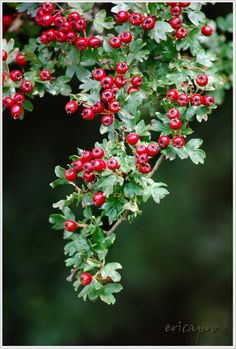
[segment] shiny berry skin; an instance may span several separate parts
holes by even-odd
[[[177,104],[181,106],[186,106],[188,104],[189,100],[188,96],[185,94],[179,94],[177,101]]]
[[[142,144],[138,144],[140,145],[137,145],[136,150],[137,154],[140,155],[146,153],[147,149],[148,148],[144,145]]]
[[[119,168],[119,164],[117,160],[114,158],[110,158],[107,162],[107,167],[111,170],[115,170]]]
[[[12,107],[14,103],[14,99],[10,97],[5,97],[2,101],[3,106],[4,108],[8,108]]]
[[[159,144],[161,148],[165,148],[168,147],[168,146],[170,142],[170,138],[167,136],[163,135],[159,137],[158,140],[158,144]]]
[[[42,9],[44,13],[50,13],[54,11],[54,4],[51,2],[44,2],[42,5]]]
[[[81,285],[85,286],[90,284],[92,281],[92,275],[86,272],[85,272],[81,274],[80,277],[80,281]]]
[[[103,157],[104,156],[104,152],[103,148],[99,147],[97,147],[92,150],[92,154],[94,158],[95,159],[99,159]]]
[[[45,33],[45,35],[47,39],[49,42],[54,40],[56,37],[57,32],[53,29],[48,29]]]
[[[157,144],[149,144],[146,149],[147,155],[150,156],[154,156],[158,154],[159,150],[159,148]]]
[[[78,38],[75,42],[75,46],[80,50],[85,50],[87,48],[88,44],[88,39],[86,38]]]
[[[180,28],[183,23],[182,19],[178,17],[174,17],[170,19],[169,24],[170,24],[172,28],[176,29]]]
[[[206,86],[208,82],[208,78],[207,75],[203,74],[199,74],[196,78],[195,80],[197,85],[202,86]]]
[[[178,2],[179,6],[184,7],[188,7],[190,4],[190,2],[179,2],[179,4]]]
[[[10,77],[12,81],[17,82],[15,81],[20,81],[23,77],[23,75],[21,71],[17,70],[13,70],[10,74]]]
[[[85,150],[81,153],[81,161],[84,162],[88,162],[92,160],[93,156],[91,151]]]
[[[65,105],[65,109],[68,114],[72,114],[76,112],[78,108],[78,104],[74,101],[70,101]]]
[[[60,15],[55,15],[53,18],[53,20],[54,24],[58,27],[60,27],[62,24],[63,23],[65,22],[65,18]]]
[[[114,78],[114,83],[115,83],[117,87],[121,87],[125,86],[125,85],[127,81],[125,77],[123,76],[116,76],[115,80]]]
[[[177,6],[172,6],[170,9],[170,11],[171,15],[176,16],[176,17],[180,15],[182,12],[182,11],[181,7]]]
[[[74,181],[77,177],[77,173],[75,169],[73,168],[69,168],[71,169],[66,170],[64,173],[65,178],[69,181]]]
[[[7,52],[4,50],[2,50],[2,61],[6,61],[8,56]]]
[[[147,162],[145,164],[141,165],[140,164],[138,168],[140,172],[144,174],[148,174],[151,170],[152,169],[151,165]]]
[[[77,31],[83,31],[85,29],[87,24],[85,20],[81,19],[79,20],[74,24]]]
[[[23,104],[25,102],[25,98],[23,94],[21,93],[16,93],[14,96],[14,102],[17,104]]]
[[[47,44],[48,44],[50,40],[48,39],[45,32],[41,34],[40,39],[42,43],[46,45]]]
[[[178,109],[176,108],[173,108],[169,109],[167,113],[167,117],[170,119],[175,119],[180,117],[180,113]]]
[[[208,25],[204,25],[201,29],[201,33],[206,36],[211,36],[213,32],[213,31],[212,27]]]
[[[10,15],[4,15],[2,18],[2,20],[3,26],[7,27],[10,26],[13,20],[12,16]]]
[[[69,31],[66,35],[66,40],[71,43],[73,44],[76,40],[77,38],[77,33],[73,32],[74,31]]]
[[[73,168],[77,171],[75,172],[80,172],[83,168],[83,161],[82,163],[81,159],[76,159],[72,164]]]
[[[92,171],[101,172],[103,171],[103,165],[101,161],[100,160],[102,159],[96,159],[91,161]]]
[[[27,80],[23,80],[20,86],[20,87],[22,91],[28,93],[32,91],[33,89],[33,83],[32,85],[31,81]]]
[[[70,13],[68,17],[68,21],[74,24],[79,20],[81,19],[81,17],[79,13],[74,11]]]
[[[119,87],[115,86],[113,86],[110,90],[112,93],[114,98],[116,98],[116,95],[120,89]]]
[[[131,24],[135,26],[139,26],[142,22],[142,15],[140,13],[136,12],[135,12],[131,14],[129,20]]]
[[[132,85],[135,87],[141,86],[142,84],[142,77],[138,76],[133,76],[131,80]]]
[[[173,89],[172,89],[168,91],[166,95],[166,98],[170,100],[170,101],[174,101],[177,100],[177,99],[179,95],[177,91]]]
[[[83,170],[87,173],[89,173],[93,171],[93,167],[91,162],[87,162],[83,163]]]
[[[51,73],[47,70],[42,70],[39,75],[41,80],[44,81],[50,80],[51,78]]]
[[[202,104],[203,102],[203,97],[199,94],[194,94],[191,98],[191,102],[194,106],[198,106]]]
[[[128,64],[125,62],[121,62],[117,64],[116,68],[116,72],[119,74],[125,74],[128,70]]]
[[[171,129],[175,130],[179,130],[177,129],[181,128],[182,124],[182,121],[179,119],[173,119],[169,122],[171,123],[169,124]]]
[[[138,142],[140,138],[139,135],[133,132],[131,133],[129,133],[126,138],[127,141],[129,145],[134,145]]]
[[[58,31],[56,34],[56,38],[55,36],[56,41],[61,42],[65,42],[67,39],[67,35],[61,31]]]
[[[60,25],[59,29],[61,29],[59,30],[65,33],[67,33],[73,30],[72,24],[70,22],[66,21],[65,21]]]
[[[185,38],[188,34],[188,32],[186,28],[182,27],[181,27],[177,29],[175,33],[175,35],[178,39],[182,39]]]
[[[66,220],[64,223],[64,228],[66,231],[73,232],[77,229],[77,223],[73,220]]]
[[[84,108],[81,114],[82,118],[86,120],[93,120],[95,116],[94,112],[92,107],[88,108]]]
[[[149,157],[147,157],[149,156],[145,153],[138,155],[137,159],[137,163],[141,165],[143,165],[147,162],[148,162]]]
[[[41,17],[42,25],[43,27],[47,27],[51,25],[54,19],[52,15],[50,14],[48,14],[44,13]]]
[[[114,100],[108,104],[108,108],[110,112],[114,113],[118,113],[120,111],[121,105],[118,101]]]
[[[92,107],[95,114],[96,113],[102,113],[104,110],[104,104],[102,102],[98,101],[99,102],[95,102]]]
[[[133,37],[131,32],[127,31],[125,31],[121,33],[119,37],[122,42],[125,43],[129,43],[131,42]]]
[[[103,192],[99,191],[101,192],[96,192],[92,197],[92,202],[94,206],[98,207],[102,206],[106,199],[106,197]]]
[[[110,90],[106,90],[102,92],[101,97],[102,101],[106,102],[110,102],[112,101],[114,97],[112,92]]]
[[[27,64],[27,60],[25,58],[25,54],[20,52],[16,55],[16,63],[21,66],[23,66]]]
[[[132,92],[138,92],[139,90],[139,89],[133,86],[131,86],[127,89],[127,93],[128,95]]]
[[[101,81],[100,80],[106,77],[106,74],[104,70],[100,68],[96,68],[98,69],[95,69],[92,73],[93,78],[97,81]]]
[[[122,11],[120,11],[114,15],[115,17],[116,22],[118,23],[122,23],[128,20],[129,16],[128,12],[126,11],[120,10]]]
[[[204,96],[203,99],[203,104],[206,106],[210,106],[214,104],[215,100],[216,99],[212,96]]]
[[[106,114],[107,115],[103,115],[101,119],[101,124],[107,127],[113,124],[114,119],[112,115]]]
[[[142,22],[142,26],[144,30],[150,30],[154,28],[155,24],[155,19],[153,17],[149,16],[148,16],[144,18]]]
[[[121,46],[121,42],[122,43],[120,38],[118,37],[112,37],[109,42],[110,42],[110,46],[113,48],[119,48]]]
[[[100,82],[101,86],[105,89],[110,89],[112,87],[114,80],[112,77],[108,76],[105,77],[100,80]]]
[[[82,179],[87,183],[94,181],[96,178],[95,174],[91,173],[84,172],[83,176],[82,174]]]
[[[185,145],[185,141],[183,137],[181,136],[176,136],[172,139],[172,143],[174,147],[179,148],[183,147]]]
[[[11,115],[15,118],[19,118],[20,117],[23,110],[22,106],[18,104],[13,104],[11,108],[10,107],[10,111]]]
[[[88,43],[91,48],[99,48],[97,47],[101,46],[101,40],[99,38],[95,37],[90,37]]]

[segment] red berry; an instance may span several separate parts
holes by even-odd
[[[144,174],[148,174],[151,170],[152,169],[150,164],[147,162],[143,165],[139,165],[139,166],[138,168],[140,172]]]
[[[128,12],[126,11],[122,11],[122,10],[120,11],[116,14],[114,15],[115,17],[116,22],[118,23],[122,23],[128,20],[129,16]]]
[[[23,104],[25,102],[25,98],[23,94],[21,93],[16,93],[14,96],[14,102],[17,104]]]
[[[179,148],[183,147],[185,143],[184,138],[181,136],[176,136],[172,139],[172,143],[174,147]]]
[[[118,113],[120,111],[121,105],[118,101],[114,100],[108,104],[108,108],[110,112],[114,113]]]
[[[83,168],[83,161],[82,163],[81,159],[77,159],[73,162],[72,166],[73,164],[73,168],[77,171],[75,172],[80,172]]]
[[[216,99],[212,96],[204,96],[203,99],[203,104],[206,106],[210,106],[214,104],[215,100]]]
[[[59,30],[65,33],[67,33],[73,30],[72,24],[71,23],[67,21],[62,21],[64,22],[60,25],[59,29],[61,29]]]
[[[126,138],[127,141],[129,145],[134,145],[138,142],[140,138],[139,135],[133,132],[131,133],[129,133]]]
[[[93,156],[91,151],[85,150],[81,153],[81,161],[84,162],[88,162],[92,160]]]
[[[33,83],[32,85],[31,81],[27,80],[23,80],[20,86],[20,87],[22,91],[28,93],[32,91],[33,89]]]
[[[85,20],[81,19],[79,20],[75,23],[75,27],[77,31],[83,31],[86,27],[87,24]]]
[[[2,87],[4,87],[4,84],[6,75],[3,73],[2,74]]]
[[[127,81],[125,77],[123,76],[117,76],[114,81],[114,83],[115,83],[117,87],[121,87],[125,86],[125,85]]]
[[[66,231],[73,232],[77,229],[77,223],[73,220],[66,220],[64,223],[64,228]]]
[[[44,81],[50,80],[51,78],[51,73],[47,70],[42,70],[39,75],[41,80]]]
[[[165,148],[169,145],[170,141],[170,138],[167,136],[163,135],[161,136],[160,136],[158,140],[158,145],[159,143],[160,147]]]
[[[179,119],[172,119],[170,122],[170,128],[174,130],[179,130],[177,129],[181,128],[182,124],[182,121]]]
[[[143,29],[148,30],[150,30],[154,28],[155,24],[155,19],[153,17],[149,16],[147,16],[147,17],[143,19],[142,24]]]
[[[95,102],[93,105],[93,111],[96,113],[102,113],[104,110],[104,106],[102,102],[98,101],[99,102]]]
[[[90,284],[92,281],[92,275],[86,272],[85,272],[81,274],[80,277],[80,281],[81,285],[85,286]]]
[[[121,42],[122,43],[120,38],[118,37],[112,37],[110,40],[110,46],[113,48],[118,48],[121,46]]]
[[[102,126],[103,125],[107,127],[113,124],[114,119],[112,115],[106,114],[107,115],[103,115],[101,119]]]
[[[102,92],[101,97],[102,101],[106,102],[110,102],[112,101],[114,97],[112,92],[110,90],[106,90]]]
[[[42,5],[42,9],[44,13],[50,13],[54,11],[54,4],[51,2],[44,2]]]
[[[142,15],[140,13],[136,12],[135,12],[131,14],[129,20],[131,24],[135,26],[139,26],[142,22]]]
[[[8,108],[12,107],[14,103],[14,99],[10,97],[5,97],[2,101],[3,106],[4,108]]]
[[[79,20],[81,19],[80,14],[77,12],[74,11],[70,13],[68,17],[68,21],[74,24]]]
[[[73,32],[74,31],[69,31],[66,35],[66,37],[67,41],[71,43],[72,44],[76,41],[77,37],[77,33]]]
[[[53,18],[53,20],[54,24],[58,27],[60,27],[62,24],[63,23],[65,22],[65,18],[60,15],[55,15]]]
[[[133,36],[132,36],[131,32],[127,31],[125,31],[121,33],[120,36],[119,35],[121,41],[125,43],[130,43],[132,40]]]
[[[90,120],[94,119],[95,115],[92,107],[88,108],[84,108],[81,114],[82,118],[86,120]]]
[[[105,76],[107,77],[102,78],[100,82],[101,86],[105,89],[110,89],[112,87],[114,80],[111,76]]]
[[[194,94],[191,98],[191,103],[196,106],[197,106],[201,105],[203,101],[203,97],[199,94]]]
[[[49,43],[49,39],[47,37],[45,32],[43,32],[40,37],[41,42],[46,45],[47,44]]]
[[[177,6],[172,6],[170,9],[170,13],[174,16],[179,16],[182,12],[182,11],[181,7]]]
[[[116,96],[117,92],[121,89],[116,86],[113,86],[110,90],[112,93],[114,98],[116,98]]]
[[[133,76],[131,80],[132,85],[135,87],[141,86],[142,84],[142,77],[138,76]]]
[[[137,145],[136,150],[137,154],[141,155],[142,154],[146,153],[147,149],[148,148],[144,145],[142,144],[138,144],[140,145]]]
[[[189,101],[189,99],[187,95],[185,94],[181,94],[178,96],[177,103],[178,105],[183,106],[187,105]]]
[[[104,152],[103,148],[99,147],[97,147],[92,150],[92,154],[95,159],[99,159],[103,157],[104,156]]]
[[[80,50],[85,50],[87,48],[88,44],[88,39],[86,38],[78,38],[75,42],[75,46]]]
[[[65,42],[67,39],[67,35],[64,33],[60,31],[59,30],[56,34],[56,37],[55,37],[58,42]]]
[[[159,150],[159,148],[157,144],[149,144],[146,149],[147,151],[147,155],[150,156],[154,156],[158,154]]]
[[[104,160],[101,161],[101,159],[96,159],[91,161],[92,169],[92,170],[97,172],[101,172],[105,169],[103,169],[103,165],[102,161]]]
[[[74,101],[70,101],[66,104],[65,109],[68,114],[72,114],[76,112],[78,108],[78,104]]]
[[[132,92],[138,92],[139,90],[139,89],[133,86],[131,86],[127,89],[127,93],[128,95]]]
[[[182,27],[181,27],[177,29],[175,33],[175,35],[178,39],[182,39],[185,38],[188,34],[188,32],[186,28]]]
[[[7,52],[4,50],[2,50],[2,61],[6,61],[8,56]]]
[[[202,86],[206,86],[208,82],[208,78],[207,75],[203,74],[199,74],[196,78],[196,80],[195,80],[197,85]]]
[[[181,26],[183,23],[182,19],[178,17],[174,17],[170,19],[169,24],[170,24],[172,28],[177,29],[180,27],[181,27]]]
[[[143,165],[147,162],[148,162],[149,157],[148,156],[146,153],[142,153],[144,154],[140,154],[137,158],[137,163],[141,165]]]
[[[92,74],[94,79],[98,81],[99,81],[107,76],[106,75],[106,74],[104,70],[100,68],[97,68]]]
[[[92,197],[92,201],[93,205],[97,207],[102,206],[106,199],[106,197],[103,192],[99,191],[101,192],[96,192]]]
[[[10,26],[13,20],[12,16],[10,15],[3,15],[2,20],[3,26],[6,27]]]
[[[25,58],[25,54],[20,52],[20,54],[19,52],[16,56],[16,63],[21,66],[25,65],[27,64],[27,60]]]
[[[23,77],[23,75],[21,71],[17,70],[13,70],[10,74],[10,76],[11,80],[15,82],[21,80]]]
[[[13,104],[11,108],[10,107],[10,111],[11,115],[15,118],[19,118],[20,117],[23,110],[22,106],[18,104]]]
[[[83,173],[82,178],[86,183],[94,181],[96,178],[95,174],[91,173],[84,172],[84,175]]]
[[[213,32],[213,31],[212,27],[208,25],[204,25],[201,29],[201,33],[206,36],[211,36]]]
[[[125,62],[121,62],[117,64],[116,69],[117,73],[120,74],[125,74],[128,70],[128,64]]]
[[[179,110],[176,108],[172,108],[168,110],[167,115],[169,119],[174,119],[179,118],[180,114]]]
[[[173,90],[169,90],[166,95],[166,98],[170,100],[171,101],[177,100],[177,99],[179,95],[177,91],[172,89]]]
[[[110,158],[107,162],[107,167],[111,170],[115,170],[119,168],[119,164],[117,160],[114,158]]]
[[[64,174],[65,178],[69,181],[74,181],[77,177],[77,173],[75,169],[73,168],[69,168],[71,169],[66,170]]]
[[[97,47],[101,46],[101,40],[99,38],[95,37],[90,37],[88,43],[91,48],[99,48]]]
[[[190,2],[179,2],[179,4],[178,2],[179,6],[184,7],[188,7],[190,4]]]
[[[54,20],[53,16],[50,14],[48,14],[44,13],[41,17],[42,25],[43,27],[47,27],[51,25]]]
[[[48,29],[45,33],[45,35],[47,39],[49,42],[54,40],[56,37],[57,32],[53,29]]]
[[[91,162],[85,162],[83,165],[83,170],[87,173],[89,173],[93,171],[93,167]]]

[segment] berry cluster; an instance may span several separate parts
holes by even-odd
[[[134,26],[138,26],[142,25],[142,28],[145,30],[150,30],[154,28],[155,24],[155,19],[151,16],[145,16],[144,18],[142,14],[138,12],[134,12],[130,14],[126,11],[122,10],[115,14],[115,18],[116,22],[120,24],[125,22],[129,20],[130,24]],[[127,41],[122,40],[122,38],[120,36],[121,41],[125,42]],[[131,39],[130,42],[132,40],[132,36],[131,35]],[[127,32],[123,32],[121,35],[124,33],[126,33]]]

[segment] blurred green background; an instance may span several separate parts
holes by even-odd
[[[91,148],[95,139],[101,139],[98,131],[99,121],[85,122],[79,116],[68,117],[63,109],[68,98],[47,96],[44,100],[35,100],[35,111],[27,114],[23,122],[14,121],[6,111],[3,116],[3,127],[4,241],[4,274],[3,345],[194,345],[232,345],[232,94],[227,92],[224,106],[216,111],[207,123],[194,124],[195,137],[203,138],[207,157],[205,165],[196,166],[188,160],[183,161],[165,162],[160,168],[155,178],[168,184],[170,194],[158,206],[150,200],[143,208],[144,214],[131,224],[122,223],[117,232],[117,240],[110,252],[109,259],[123,264],[122,281],[124,289],[117,297],[117,302],[113,307],[98,303],[84,302],[78,298],[71,285],[66,280],[69,270],[64,267],[63,242],[61,233],[50,229],[47,216],[54,211],[51,205],[66,193],[66,188],[51,189],[48,183],[54,180],[54,165],[66,164],[69,156],[75,152],[76,147]],[[183,324],[218,327],[216,333],[208,332],[197,337],[196,333],[185,334],[165,332],[166,324],[177,325],[179,321]],[[218,3],[205,9],[210,18],[231,12],[232,4]]]

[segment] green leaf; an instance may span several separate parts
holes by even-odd
[[[217,60],[216,59],[215,55],[212,53],[202,51],[197,55],[196,59],[197,63],[198,63],[204,66],[211,67],[213,65],[213,61]]]
[[[161,182],[157,183],[153,182],[152,184],[146,187],[143,194],[143,199],[145,203],[149,198],[151,195],[155,202],[159,204],[161,199],[163,199],[169,192],[162,186],[166,186],[166,184]]]
[[[65,229],[64,228],[64,222],[66,221],[66,217],[60,214],[51,214],[49,218],[49,222],[52,224],[53,224],[52,229],[57,230]]]
[[[34,106],[33,105],[31,101],[30,100],[26,100],[23,104],[23,108],[28,111],[33,111]]]
[[[63,207],[62,211],[63,213],[66,218],[66,219],[71,220],[75,220],[75,216],[71,209],[69,207],[65,206],[66,207]]]
[[[114,298],[113,293],[117,293],[121,291],[124,288],[119,284],[114,283],[110,283],[105,285],[100,296],[101,300],[108,304],[108,305],[113,304],[116,302],[115,297]]]
[[[113,20],[113,18],[106,17],[106,11],[107,10],[103,9],[96,13],[94,20],[93,19],[93,24],[95,29],[98,33],[102,33],[104,29],[104,28],[109,29],[113,28],[113,27],[115,23]]]
[[[192,139],[188,141],[188,142],[185,146],[190,158],[195,164],[199,164],[199,163],[203,164],[206,156],[205,152],[199,148],[202,144],[203,141],[200,139]]]
[[[204,23],[205,19],[205,14],[203,12],[195,10],[196,11],[188,11],[187,15],[188,15],[189,20],[196,26],[198,26],[203,23]]]
[[[40,7],[40,4],[38,3],[30,3],[26,2],[28,3],[19,3],[21,4],[17,5],[16,10],[19,12],[27,12],[28,15],[34,17],[36,16],[37,11]]]
[[[64,179],[65,177],[64,178],[65,169],[58,165],[58,166],[55,167],[55,173],[57,177],[62,178]]]
[[[114,191],[114,187],[117,185],[121,186],[123,184],[124,180],[123,178],[119,176],[114,174],[115,175],[110,175],[106,177],[106,178],[101,181],[100,181],[99,185],[106,196],[108,196]]]
[[[124,205],[126,202],[124,198],[110,197],[106,200],[106,201],[103,206],[104,210],[104,214],[108,217],[109,224],[111,224],[116,220],[118,219],[120,215],[124,212]]]
[[[139,196],[137,195],[142,195],[143,187],[140,185],[134,182],[131,182],[127,183],[124,187],[124,193],[126,197],[131,198],[135,197],[136,195]]]
[[[114,263],[108,263],[104,266],[101,269],[101,275],[103,279],[105,279],[109,277],[115,282],[116,282],[120,281],[121,278],[120,274],[115,270],[120,269],[122,269],[122,266],[118,263],[112,262]]]
[[[50,183],[50,185],[53,189],[59,185],[70,184],[65,178],[60,178]]]
[[[174,30],[168,22],[160,21],[156,21],[155,26],[149,33],[149,36],[153,39],[158,43],[160,43],[161,40],[167,40],[167,34],[172,32]]]

